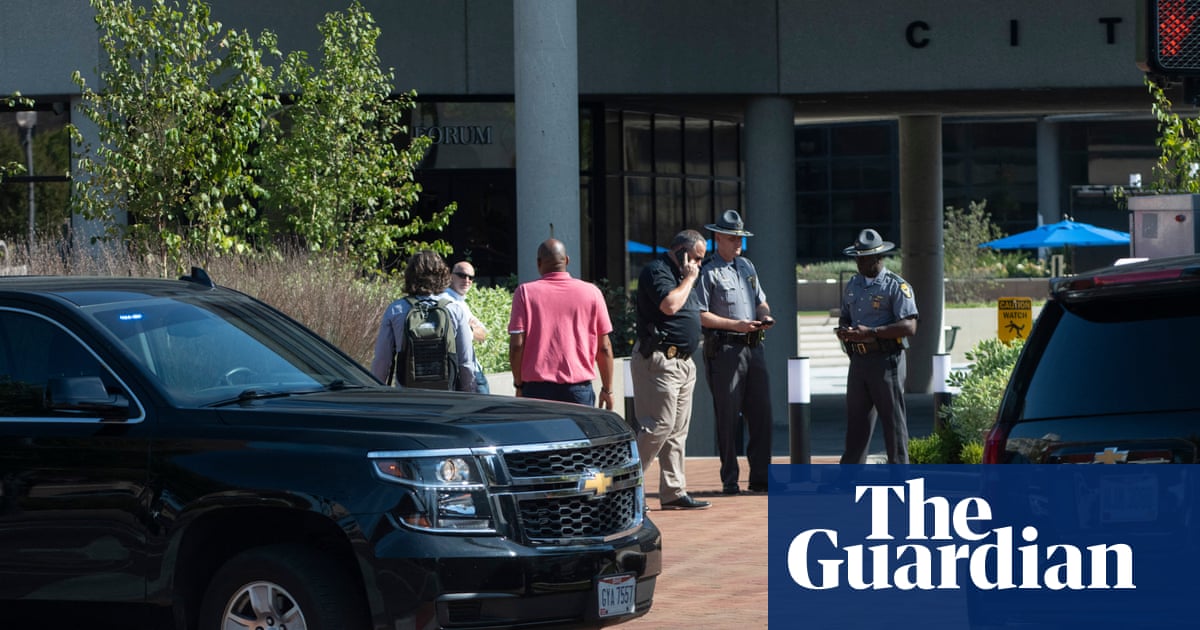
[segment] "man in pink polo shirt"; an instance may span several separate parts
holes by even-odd
[[[593,284],[571,277],[566,270],[569,260],[564,244],[555,239],[548,239],[538,247],[537,266],[542,278],[519,285],[514,293],[508,329],[510,334],[509,359],[517,396],[561,401],[596,406],[596,397],[592,384],[598,366],[602,385],[599,399],[601,408],[612,409],[614,401],[612,389],[613,353],[609,337],[612,327],[605,301],[599,289]]]

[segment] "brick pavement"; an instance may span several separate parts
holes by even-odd
[[[663,571],[658,578],[653,607],[646,616],[619,626],[623,630],[677,628],[704,630],[723,630],[768,627],[767,537],[768,499],[767,494],[744,494],[729,496],[720,494],[719,461],[716,457],[688,457],[686,464],[688,489],[691,496],[712,502],[711,509],[695,511],[658,511],[658,466],[647,471],[646,490],[651,509],[650,518],[661,530],[663,538]],[[835,463],[837,458],[813,456],[812,463]],[[747,487],[745,458],[740,461],[742,473],[741,488]],[[788,463],[788,457],[776,457],[774,463]]]

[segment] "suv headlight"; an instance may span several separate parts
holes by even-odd
[[[386,458],[374,459],[373,463],[377,472],[383,479],[407,485],[410,492],[393,510],[394,515],[404,524],[417,529],[429,531],[482,533],[495,532],[495,524],[480,463],[475,455],[468,453],[451,453],[443,455]]]

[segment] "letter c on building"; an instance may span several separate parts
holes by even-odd
[[[931,30],[929,24],[923,21],[915,21],[908,24],[906,28],[906,40],[909,45],[914,48],[923,48],[929,45],[930,41],[927,37],[923,37],[918,38],[916,34],[919,31],[927,32]]]

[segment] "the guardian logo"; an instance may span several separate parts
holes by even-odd
[[[793,537],[787,549],[787,569],[792,580],[802,588],[814,590],[838,589],[844,584],[853,590],[927,590],[960,589],[964,583],[978,589],[1081,590],[1133,589],[1133,551],[1128,544],[1093,544],[1082,548],[1068,544],[1038,544],[1039,532],[1034,526],[1023,526],[1017,533],[1012,526],[989,528],[993,508],[982,497],[968,497],[954,503],[942,496],[925,497],[925,479],[906,480],[903,485],[860,485],[855,488],[854,503],[870,508],[868,541],[885,541],[878,544],[840,547],[836,529],[809,529]],[[898,523],[907,515],[907,534],[898,542],[890,524],[894,515]],[[897,506],[908,511],[906,515],[890,513]]]

